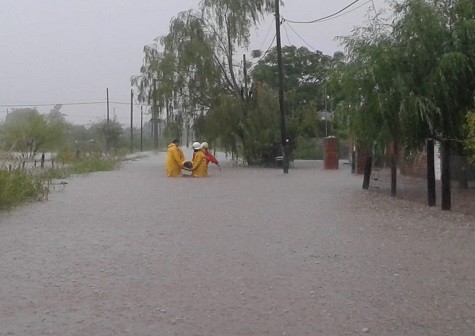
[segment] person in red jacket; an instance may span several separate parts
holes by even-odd
[[[219,168],[221,171],[221,167],[218,161],[209,150],[209,146],[207,142],[203,142],[201,145],[206,158],[207,165],[210,162],[216,164]]]

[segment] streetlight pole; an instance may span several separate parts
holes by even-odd
[[[283,172],[287,174],[289,169],[288,152],[288,146],[286,134],[285,110],[284,101],[284,96],[283,87],[284,83],[283,64],[282,55],[281,40],[280,27],[281,23],[280,12],[280,0],[275,0],[275,5],[276,9],[275,13],[276,29],[277,57],[278,69],[279,74],[278,78],[279,88],[278,92],[279,94],[279,102],[281,122],[280,124],[281,132],[281,142],[283,162]]]

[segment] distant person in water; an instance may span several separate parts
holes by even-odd
[[[201,145],[206,158],[207,164],[211,163],[209,162],[216,164],[219,168],[221,171],[221,167],[218,160],[216,158],[209,150],[209,145],[207,142],[203,142]]]
[[[180,143],[179,139],[174,139],[168,146],[166,157],[166,175],[169,177],[182,177],[182,172],[183,164],[185,160],[184,154],[180,147]]]

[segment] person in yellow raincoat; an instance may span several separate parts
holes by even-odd
[[[208,175],[208,165],[207,163],[205,154],[202,149],[202,145],[198,142],[194,142],[191,147],[195,150],[194,151],[192,163],[192,167],[191,169],[193,178],[194,177],[207,177]]]
[[[182,172],[183,164],[185,160],[183,152],[179,146],[181,142],[177,139],[174,139],[170,145],[169,143],[166,158],[166,175],[169,177],[182,177]]]

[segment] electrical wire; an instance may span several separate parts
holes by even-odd
[[[295,34],[296,35],[309,47],[314,51],[318,50],[315,48],[302,38],[296,31],[289,23],[285,22],[289,27]]]
[[[267,49],[261,56],[258,60],[257,63],[259,62],[265,57],[272,47],[276,38],[276,35],[274,35],[274,37],[271,42],[268,48]]]
[[[260,51],[264,45],[271,30],[274,23],[272,20],[271,22],[268,29],[263,41],[260,47],[259,48]]]
[[[334,17],[341,13],[353,5],[360,1],[361,0],[356,0],[351,3],[338,11],[332,14],[328,15],[324,17],[309,21],[299,21],[284,19],[286,21],[291,23],[300,24],[306,24],[315,23],[329,19]]]
[[[371,2],[373,0],[369,0],[364,3],[350,10],[343,13],[341,12],[343,11],[339,11],[340,15],[335,15],[330,18],[323,19],[322,20],[317,22],[323,22],[331,20],[340,17],[357,10],[358,9],[362,7]],[[311,45],[300,35],[297,32],[290,24],[291,21],[284,19],[283,18],[283,22],[290,27],[295,34],[296,35],[309,47],[314,51],[316,51],[316,48],[315,48]],[[347,6],[342,10],[344,10],[350,7],[348,6]],[[285,30],[286,32],[287,34],[287,30]]]
[[[364,3],[352,9],[338,15],[331,18],[320,21],[319,22],[319,23],[324,22],[326,22],[340,17],[355,11],[359,9],[372,1],[373,0],[369,0]]]
[[[289,35],[287,30],[286,25],[282,25],[284,28],[285,33],[290,47],[290,45],[292,45],[290,41]]]
[[[64,103],[44,104],[4,104],[0,105],[0,107],[42,107],[60,105],[66,106],[79,105],[92,105],[103,104],[106,102],[78,102],[76,103]]]
[[[11,108],[20,107],[45,107],[58,105],[67,106],[91,105],[107,104],[106,103],[108,102],[104,101],[97,101],[95,102],[84,102],[66,103],[62,103],[40,104],[1,104],[0,107],[13,107]],[[109,104],[122,105],[130,105],[130,102],[122,102],[110,101]],[[147,104],[143,104],[135,103],[132,105],[137,106],[150,106]]]
[[[374,0],[371,0],[373,8],[374,11],[376,16],[378,15],[377,10],[375,5]]]

